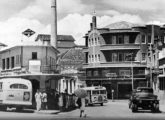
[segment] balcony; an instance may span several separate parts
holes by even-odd
[[[83,67],[86,68],[100,68],[115,67],[146,67],[146,63],[141,63],[136,61],[130,62],[132,61],[124,61],[126,62],[122,61],[124,62],[105,62],[97,63],[83,64]]]
[[[112,44],[114,45],[110,44],[105,44],[100,46],[100,50],[104,51],[105,50],[131,50],[129,49],[134,50],[140,50],[140,44]]]

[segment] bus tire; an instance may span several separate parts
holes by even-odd
[[[99,104],[102,106],[103,106],[103,103]]]
[[[16,107],[16,111],[22,111],[23,107],[19,106],[20,107]]]

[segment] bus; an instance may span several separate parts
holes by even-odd
[[[107,97],[107,92],[105,87],[101,86],[93,86],[91,87],[86,87],[82,88],[85,89],[87,91],[86,104],[86,105],[101,104],[99,105],[103,106],[103,103],[107,103],[108,102]]]
[[[18,110],[20,110],[24,107],[31,106],[32,104],[32,85],[30,81],[25,79],[19,78],[3,78],[1,79],[0,80],[0,107],[2,107],[6,109],[8,108],[6,107],[14,107]]]

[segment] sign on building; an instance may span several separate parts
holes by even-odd
[[[40,73],[41,63],[41,61],[39,60],[29,60],[29,72],[34,73]]]

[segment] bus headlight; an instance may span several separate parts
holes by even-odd
[[[29,101],[30,99],[30,92],[24,92],[23,100],[25,101]]]

